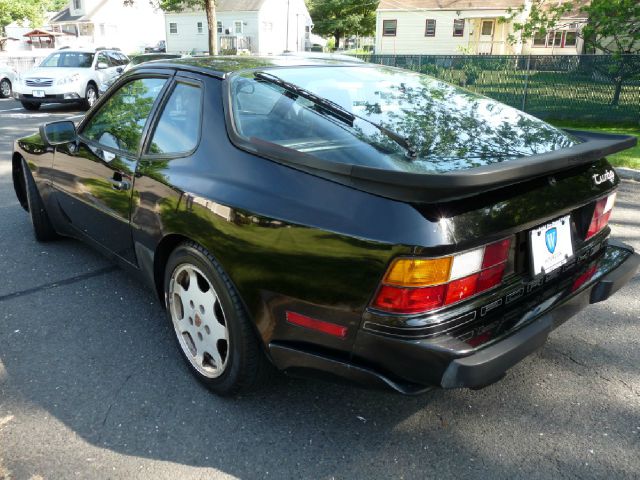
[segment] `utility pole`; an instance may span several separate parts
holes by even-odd
[[[286,29],[285,49],[285,53],[289,51],[288,47],[289,33],[289,24],[290,0],[287,0],[287,10]]]

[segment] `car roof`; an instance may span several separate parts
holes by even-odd
[[[133,68],[132,71],[150,67],[159,68],[171,68],[192,71],[222,78],[233,72],[261,68],[308,66],[371,66],[357,59],[348,60],[341,56],[341,58],[334,58],[330,55],[324,56],[307,56],[284,55],[280,56],[197,56],[171,60],[162,59],[144,63]]]

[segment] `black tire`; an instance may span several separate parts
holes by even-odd
[[[27,199],[29,213],[34,230],[34,234],[37,241],[42,242],[53,240],[59,237],[51,223],[35,183],[26,162],[22,159],[22,169],[24,181],[24,186]]]
[[[83,101],[83,107],[88,110],[94,105],[98,98],[99,94],[97,87],[91,83],[87,85],[85,93],[85,97]]]
[[[0,98],[9,98],[11,95],[12,91],[12,87],[11,83],[8,78],[3,78],[0,82]]]
[[[32,111],[36,111],[40,109],[41,104],[36,102],[21,101],[21,103],[24,109]]]
[[[165,269],[164,282],[167,316],[178,344],[178,348],[190,371],[203,385],[216,394],[226,396],[255,389],[267,383],[272,376],[275,369],[266,357],[260,346],[258,338],[237,292],[230,280],[214,257],[203,247],[193,242],[184,242],[176,247],[169,257]],[[213,287],[224,312],[229,341],[225,368],[217,378],[210,378],[199,372],[192,364],[180,342],[180,334],[174,326],[170,303],[170,287],[172,275],[180,268],[186,265],[195,266],[206,278]]]

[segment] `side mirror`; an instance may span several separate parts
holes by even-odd
[[[98,62],[96,66],[96,68],[97,70],[106,69],[108,68],[108,64],[105,62]]]
[[[58,121],[45,124],[40,127],[40,136],[48,146],[57,146],[75,141],[76,137],[76,131],[74,123],[71,121]]]

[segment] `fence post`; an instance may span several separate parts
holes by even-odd
[[[524,87],[521,110],[526,113],[526,104],[528,92],[530,69],[531,54],[530,53],[527,57],[526,71],[525,78]]]

